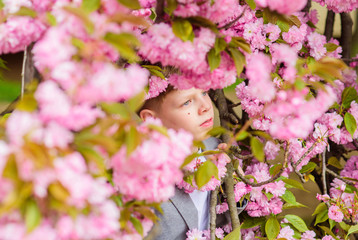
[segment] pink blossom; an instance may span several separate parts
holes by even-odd
[[[275,86],[272,81],[270,76],[271,70],[272,65],[269,57],[261,53],[252,55],[246,66],[246,74],[249,80],[248,88],[250,92],[253,96],[257,96],[260,100],[264,101],[268,101],[272,100],[276,93]]]
[[[307,2],[307,0],[303,0],[291,2],[288,2],[284,0],[259,0],[255,3],[259,6],[257,7],[263,8],[267,7],[271,10],[276,11],[282,14],[284,14],[291,15],[291,14],[301,10],[306,4]]]
[[[191,229],[193,230],[189,230],[186,234],[187,236],[186,240],[207,240],[207,239],[203,234],[203,232],[197,229]]]
[[[267,161],[268,160],[274,160],[278,154],[280,150],[280,144],[275,144],[275,143],[271,141],[267,141],[264,148],[265,153]]]
[[[328,235],[325,236],[321,239],[324,240],[334,240],[334,238],[332,236]]]
[[[326,40],[325,36],[315,32],[313,32],[307,37],[308,41],[308,45],[310,48],[310,55],[314,57],[317,60],[321,59],[326,53],[327,51],[325,47],[324,48],[324,44],[326,44]]]
[[[315,240],[316,233],[313,231],[310,230],[305,232],[301,235],[301,239],[304,240]]]
[[[113,178],[116,187],[122,194],[126,194],[130,198],[135,198],[139,200],[146,200],[149,202],[154,202],[165,201],[174,194],[174,184],[182,179],[182,174],[179,168],[185,158],[191,151],[192,136],[182,130],[176,132],[172,129],[168,130],[169,138],[156,131],[150,131],[149,134],[150,138],[142,142],[132,154],[127,157],[126,148],[122,147],[111,159],[111,165],[114,169]],[[149,120],[140,127],[138,131],[149,131],[146,124],[154,124]],[[178,145],[179,141],[182,144]]]
[[[221,214],[225,212],[229,209],[228,206],[227,202],[223,202],[222,204],[218,204],[216,207],[216,212],[217,214]]]
[[[337,222],[341,222],[342,221],[344,216],[339,207],[334,205],[333,205],[329,207],[328,214],[329,218]]]
[[[357,8],[358,8],[358,2],[354,0],[315,0],[315,1],[320,3],[323,7],[326,3],[328,9],[329,9],[335,12],[336,13],[346,12],[350,12]]]
[[[294,233],[294,231],[288,226],[285,227],[280,230],[279,236],[278,234],[277,238],[284,238],[288,240],[294,240],[295,238],[293,237]]]
[[[168,85],[168,82],[164,79],[162,79],[156,76],[151,76],[149,79],[149,90],[146,96],[146,100],[152,98],[157,97],[160,93],[165,91]]]
[[[234,189],[235,201],[238,202],[240,201],[243,196],[251,192],[252,189],[250,185],[246,185],[246,184],[242,182],[238,182],[235,186]]]

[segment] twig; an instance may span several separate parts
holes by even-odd
[[[349,185],[354,186],[354,182],[349,180],[345,179],[333,171],[327,168],[326,171],[328,173],[334,177],[339,179],[343,181],[344,182]]]
[[[334,23],[335,19],[335,14],[332,10],[328,10],[326,19],[325,23],[325,27],[324,34],[326,36],[326,40],[328,41],[332,38],[333,34]]]
[[[358,58],[342,58],[342,59],[345,63],[358,62]]]
[[[310,11],[311,5],[311,0],[308,0],[306,5],[302,11],[303,12],[307,13],[306,14]]]
[[[249,180],[250,179],[245,178],[242,168],[239,165],[238,167],[235,171],[238,176],[244,183],[253,187],[257,187],[262,186],[269,183],[273,182],[281,176],[283,172],[285,167],[287,166],[288,160],[288,154],[289,142],[287,142],[284,155],[284,162],[282,167],[279,172],[268,180],[258,183],[254,183]]]
[[[297,167],[303,160],[313,149],[316,145],[317,145],[318,141],[317,139],[312,146],[308,149],[296,163],[292,163],[292,165],[294,168],[298,168]]]
[[[214,191],[213,190],[211,194],[210,207],[210,239],[215,239],[216,223],[216,213],[217,197],[219,190],[219,185]]]
[[[219,30],[223,29],[227,30],[229,28],[239,20],[244,14],[247,8],[247,6],[245,6],[241,14],[230,22],[219,28],[218,28]]]
[[[326,157],[325,152],[326,154],[326,148],[325,148],[322,154],[322,176],[323,190],[323,194],[327,194],[327,189],[326,174],[327,170],[326,163]]]

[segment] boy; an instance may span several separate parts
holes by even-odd
[[[218,140],[214,138],[209,138],[207,133],[213,126],[214,112],[211,100],[207,92],[202,90],[193,88],[185,90],[180,90],[174,89],[171,85],[167,86],[166,81],[163,87],[163,80],[151,78],[158,83],[151,82],[149,94],[149,97],[140,111],[139,116],[144,120],[149,117],[159,118],[165,127],[172,128],[177,130],[184,129],[192,134],[195,140],[203,141],[207,150],[211,150],[218,147]],[[161,204],[163,214],[158,213],[160,229],[158,235],[153,239],[160,240],[182,240],[186,239],[186,234],[188,230],[194,229],[205,230],[209,228],[209,224],[210,192],[204,192],[196,190],[192,193],[188,194],[183,191],[176,188],[175,195],[167,202]],[[158,90],[159,85],[159,92],[153,93],[152,89]],[[206,161],[203,156],[201,160]],[[220,146],[221,149],[226,146]],[[158,231],[152,230],[156,233]]]

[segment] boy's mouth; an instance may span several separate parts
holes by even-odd
[[[211,127],[213,124],[213,118],[209,118],[211,119],[208,119],[201,124],[200,126],[203,127]]]

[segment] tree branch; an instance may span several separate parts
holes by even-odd
[[[329,41],[333,36],[334,22],[335,18],[335,14],[332,10],[328,10],[326,19],[325,23],[325,27],[324,34],[326,36],[326,40]]]
[[[328,173],[334,177],[339,179],[343,181],[344,182],[349,185],[354,186],[354,182],[352,181],[348,181],[350,180],[345,179],[333,171],[327,168],[326,171]]]
[[[342,12],[344,13],[340,13],[341,19],[341,37],[340,42],[343,50],[342,55],[343,58],[347,58],[350,59],[351,55],[352,34],[352,30],[353,22],[349,13],[348,13]]]
[[[211,194],[210,207],[210,239],[215,239],[216,223],[216,213],[217,197],[219,190],[219,185],[214,191],[213,190]]]
[[[244,14],[247,8],[247,6],[245,6],[241,14],[230,22],[219,28],[218,28],[219,30],[223,29],[227,30],[228,29],[238,21]]]
[[[157,0],[155,11],[156,15],[155,23],[159,23],[163,21],[164,11],[164,0]]]
[[[323,194],[327,194],[327,190],[326,173],[327,169],[326,164],[326,150],[325,148],[322,154],[322,176],[323,190]]]

